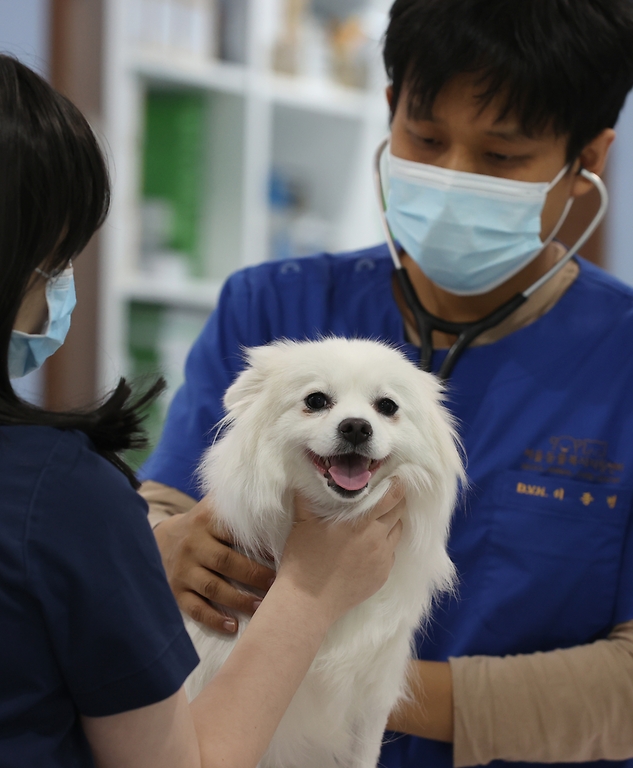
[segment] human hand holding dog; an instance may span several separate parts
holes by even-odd
[[[287,581],[292,588],[306,599],[314,602],[330,621],[334,621],[350,609],[368,598],[380,589],[386,581],[394,562],[395,550],[402,533],[402,515],[405,509],[404,493],[398,483],[394,481],[387,493],[369,513],[357,521],[332,523],[312,514],[308,503],[300,497],[296,498],[295,521],[284,550],[276,582]]]
[[[176,515],[155,527],[154,532],[168,580],[180,608],[194,619],[217,631],[230,634],[237,630],[237,620],[207,602],[252,615],[261,599],[246,589],[250,586],[265,592],[275,577],[275,572],[233,550],[214,518],[211,501],[206,497],[186,513]],[[354,526],[347,524],[329,526],[309,513],[306,502],[298,500],[297,520],[287,544],[284,564],[290,576],[296,566],[304,562],[302,579],[311,579],[311,563],[324,570],[320,576],[315,572],[312,590],[320,583],[323,588],[329,578],[329,589],[342,585],[338,578],[339,570],[333,569],[337,557],[342,557],[337,567],[351,571],[349,588],[368,588],[368,593],[356,601],[361,601],[378,589],[386,579],[393,560],[393,551],[399,538],[401,527],[398,523],[403,507],[401,491],[392,487],[371,514]],[[354,551],[367,546],[371,551],[363,560],[361,570]],[[242,583],[245,589],[240,590],[228,583],[227,578]],[[379,544],[392,549],[386,560]],[[386,529],[391,536],[379,541]],[[345,587],[341,596],[348,595]],[[353,600],[353,594],[351,590],[348,597]]]
[[[265,592],[275,577],[275,572],[233,550],[214,518],[211,501],[206,497],[185,514],[178,514],[156,526],[154,532],[169,583],[181,610],[200,622],[219,632],[231,634],[237,630],[237,620],[209,604],[208,600],[229,609],[252,615],[261,601],[260,597],[248,591],[248,586]],[[245,585],[243,590],[235,588],[225,579],[231,579]]]

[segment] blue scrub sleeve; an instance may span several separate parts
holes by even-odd
[[[155,541],[148,524],[146,503],[133,490],[124,476],[93,450],[87,438],[76,433],[64,433],[54,448],[35,488],[29,512],[25,555],[27,577],[31,592],[36,596],[62,676],[79,711],[86,716],[105,716],[156,703],[174,694],[199,662],[166,579]]]
[[[230,277],[222,290],[218,304],[189,353],[185,368],[185,382],[175,395],[169,409],[165,425],[157,448],[138,474],[142,480],[153,480],[178,489],[196,499],[202,497],[195,474],[203,453],[212,442],[215,427],[224,415],[222,400],[226,390],[244,365],[243,348],[263,343],[264,335],[253,338],[248,329],[253,327],[250,316],[252,311],[251,293],[248,272],[240,272]],[[257,322],[254,327],[262,328]]]

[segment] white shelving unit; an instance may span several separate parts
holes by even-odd
[[[282,0],[229,0],[244,5],[244,60],[237,63],[182,54],[134,44],[130,37],[130,0],[107,0],[105,40],[105,142],[109,154],[114,190],[112,211],[103,231],[99,357],[99,382],[104,390],[128,370],[128,313],[130,302],[144,302],[208,314],[214,308],[223,280],[234,270],[269,259],[270,226],[269,186],[272,169],[287,171],[306,180],[307,205],[328,227],[327,247],[333,251],[365,247],[381,240],[372,184],[372,155],[387,129],[387,117],[378,40],[375,44],[375,60],[368,90],[353,89],[319,78],[274,74],[271,69],[270,16]],[[140,260],[140,220],[141,150],[145,97],[148,90],[189,90],[204,94],[209,106],[208,146],[204,163],[208,181],[204,207],[204,251],[205,273],[204,279],[164,279],[143,273]],[[387,10],[389,0],[375,0],[376,9]]]

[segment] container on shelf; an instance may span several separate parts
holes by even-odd
[[[205,98],[203,94],[190,91],[165,91],[148,91],[146,98],[143,150],[141,219],[143,252],[141,258],[141,266],[152,273],[171,261],[173,273],[181,263],[181,276],[203,277],[204,271],[201,249],[201,220],[204,190],[205,135],[207,130]]]
[[[332,244],[333,228],[329,221],[309,206],[311,196],[307,179],[295,178],[281,170],[272,169],[269,200],[270,210],[270,243],[269,257],[274,260],[302,257],[329,250]]]
[[[278,9],[278,23],[271,47],[270,58],[272,69],[279,73],[329,81],[352,88],[367,89],[374,83],[373,74],[378,51],[378,42],[386,26],[386,12],[380,10],[383,4],[368,0],[274,0]]]
[[[156,50],[166,54],[190,56],[205,59],[217,57],[220,53],[220,17],[218,0],[132,0],[128,7],[129,18],[128,29],[128,36],[132,45]]]
[[[226,61],[236,63],[245,64],[248,59],[248,32],[249,0],[219,0],[218,5],[220,24],[220,34],[219,57]]]
[[[183,370],[188,352],[201,330],[206,319],[206,312],[164,306],[159,304],[132,301],[129,306],[128,325],[129,329],[127,350],[128,358],[128,372],[139,389],[148,388],[160,375],[167,381],[166,391],[148,407],[145,420],[145,426],[148,437],[148,445],[146,449],[130,452],[127,458],[134,467],[138,467],[157,444],[169,404],[173,396],[184,380]]]
[[[161,374],[161,364],[158,349],[158,338],[162,310],[162,306],[143,303],[129,305],[127,351],[128,357],[127,372],[137,387],[148,388]],[[157,444],[164,419],[163,413],[164,409],[161,402],[165,397],[164,393],[160,398],[149,405],[145,414],[144,425],[148,439],[148,448],[128,452],[126,458],[136,470]]]

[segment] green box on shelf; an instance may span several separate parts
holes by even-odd
[[[164,308],[159,305],[134,302],[129,305],[129,328],[128,347],[131,370],[131,379],[136,391],[148,388],[162,373],[159,343],[163,320]],[[157,444],[163,427],[164,409],[159,401],[154,401],[147,409],[144,426],[148,436],[148,447],[142,450],[126,452],[126,459],[134,469],[139,468]]]
[[[143,157],[143,197],[167,200],[173,210],[173,227],[169,247],[187,255],[190,275],[200,278],[204,273],[200,232],[204,190],[205,144],[207,125],[207,102],[203,94],[190,91],[186,92],[154,91],[149,90],[146,99],[145,130]]]

